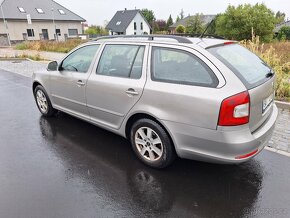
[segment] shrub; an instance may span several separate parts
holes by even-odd
[[[261,57],[268,65],[272,67],[276,74],[276,98],[279,100],[283,100],[290,101],[290,61],[287,61],[287,58],[281,56],[281,52],[276,50],[273,46],[274,45],[269,45],[265,46],[265,44],[261,44],[259,40],[259,37],[253,37],[252,40],[244,41],[241,42],[242,46],[243,45]],[[288,48],[290,48],[290,42],[288,42],[284,45],[284,49],[287,43]]]
[[[25,49],[29,50],[44,51],[59,52],[66,53],[68,52],[77,46],[84,42],[80,39],[70,39],[66,41],[59,41],[61,42],[53,41],[27,41],[20,44],[17,44],[15,48],[19,50],[25,50]]]
[[[186,28],[182,25],[180,25],[176,27],[176,32],[181,34],[185,33]]]
[[[278,33],[278,39],[281,40],[290,40],[290,26],[285,26],[281,27],[281,28]]]

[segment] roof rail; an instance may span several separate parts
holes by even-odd
[[[221,36],[210,34],[205,34],[201,37],[203,38],[207,38],[222,39],[226,39],[222,36]],[[199,34],[171,34],[177,36],[191,37],[195,37],[199,38],[202,36]]]
[[[190,40],[188,38],[176,35],[113,35],[111,36],[106,36],[100,37],[94,40],[95,41],[101,40],[104,39],[124,38],[146,38],[150,41],[153,41],[155,37],[156,38],[174,39],[175,40],[179,43],[186,43],[190,44],[194,43]]]

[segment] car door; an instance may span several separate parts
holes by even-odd
[[[91,66],[100,45],[96,44],[84,46],[76,50],[67,56],[61,63],[59,67],[58,71],[52,71],[50,75],[50,87],[52,99],[55,108],[71,113],[77,116],[89,119],[89,114],[86,106],[85,89],[86,84],[91,68]]]
[[[109,44],[105,44],[102,54],[95,66],[95,72],[92,72],[88,81],[86,93],[87,99],[87,104],[91,119],[94,123],[107,126],[108,128],[119,129],[125,116],[141,97],[146,80],[146,66],[148,49],[145,44],[117,44],[111,43]]]

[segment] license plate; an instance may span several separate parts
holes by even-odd
[[[273,96],[273,94],[271,94],[268,98],[264,99],[263,102],[262,112],[264,113],[271,105],[274,99]]]

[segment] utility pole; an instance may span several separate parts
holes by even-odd
[[[58,34],[56,32],[56,26],[54,12],[54,1],[51,2],[53,2],[52,11],[53,26],[54,30],[55,40],[58,41]]]
[[[3,5],[4,0],[1,2],[0,9],[1,7],[1,12],[3,17],[4,29],[6,29],[6,32],[9,46],[11,47],[11,43],[9,34],[7,20],[6,22],[5,16],[3,10],[2,3]]]

